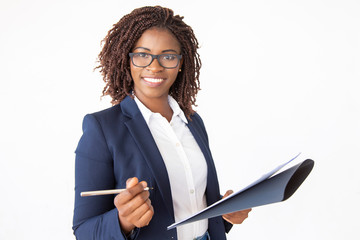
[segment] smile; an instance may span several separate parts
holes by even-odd
[[[166,79],[160,78],[152,78],[144,77],[143,80],[149,83],[153,83],[157,84],[161,83]]]

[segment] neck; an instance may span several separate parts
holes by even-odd
[[[150,110],[155,113],[159,113],[164,117],[166,118],[168,122],[170,122],[173,114],[173,112],[168,102],[168,97],[167,95],[161,98],[157,98],[149,99],[136,95],[137,98]]]

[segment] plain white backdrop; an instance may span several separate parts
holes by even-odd
[[[314,170],[294,195],[287,201],[253,209],[249,217],[242,225],[234,226],[228,236],[229,240],[246,239],[284,240],[289,239],[359,239],[360,191],[359,163],[360,125],[360,2],[356,0],[248,1],[114,1],[90,1],[0,0],[0,99],[1,107],[0,130],[0,239],[60,239],[75,239],[72,234],[74,171],[74,151],[81,134],[82,119],[85,114],[110,107],[109,98],[100,99],[103,84],[100,74],[93,70],[101,47],[100,43],[114,23],[135,8],[147,5],[160,5],[172,8],[178,14],[185,16],[185,22],[192,26],[201,46],[200,52],[203,64],[200,80],[202,89],[198,95],[197,110],[205,122],[208,132],[212,151],[217,167],[222,194],[228,189],[238,190],[263,172],[301,152],[299,160],[310,158],[316,161]]]

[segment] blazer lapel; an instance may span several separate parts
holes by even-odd
[[[206,137],[202,131],[197,125],[196,123],[196,119],[191,120],[193,121],[188,121],[188,126],[190,130],[198,144],[206,160],[207,164],[208,171],[207,180],[206,194],[207,202],[208,206],[215,202],[219,200],[219,185],[218,181],[215,167],[211,154],[210,150],[207,143]]]
[[[152,174],[157,182],[158,190],[163,198],[166,206],[171,216],[174,218],[174,214],[172,200],[170,184],[165,164],[150,131],[143,117],[134,100],[128,96],[120,103],[122,110],[125,115],[129,117],[129,121],[125,121],[125,125],[126,125],[130,133],[134,139],[140,150],[150,169]]]

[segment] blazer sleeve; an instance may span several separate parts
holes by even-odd
[[[101,125],[94,115],[86,115],[83,121],[83,134],[79,142],[76,150],[75,167],[75,202],[73,222],[73,228],[75,236],[79,240],[110,240],[125,240],[126,238],[121,230],[118,218],[118,212],[113,203],[114,195],[83,197],[79,196],[82,191],[88,191],[114,188],[115,182],[112,155],[108,147]]]

